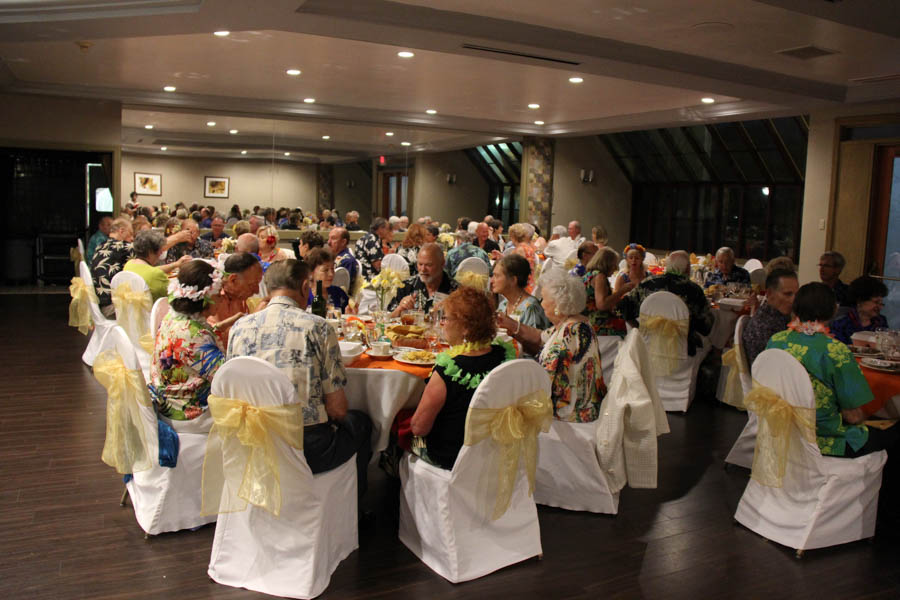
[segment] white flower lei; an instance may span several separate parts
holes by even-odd
[[[176,279],[171,280],[168,287],[168,293],[171,299],[185,298],[194,301],[199,301],[217,295],[221,289],[223,275],[223,271],[218,265],[213,264],[214,269],[211,275],[211,283],[204,288],[200,288],[195,285],[187,285],[183,284]]]

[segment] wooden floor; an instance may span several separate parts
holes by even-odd
[[[623,490],[619,516],[600,516],[539,507],[544,561],[531,560],[467,584],[451,585],[424,566],[397,540],[395,519],[391,517],[390,486],[381,472],[372,468],[367,505],[378,514],[374,528],[360,533],[360,548],[339,566],[323,599],[378,598],[814,598],[900,598],[900,554],[894,542],[876,539],[808,553],[798,561],[792,551],[764,540],[731,521],[748,476],[746,470],[724,469],[722,460],[746,418],[716,403],[697,401],[687,415],[669,415],[672,432],[660,439],[660,470],[658,490]],[[213,584],[205,574],[215,526],[144,540],[130,507],[119,507],[122,480],[99,460],[104,435],[105,395],[79,358],[87,340],[67,325],[67,297],[58,295],[0,296],[4,347],[0,412],[0,598],[173,598],[262,598],[266,596]]]

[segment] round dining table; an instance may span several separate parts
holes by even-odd
[[[878,415],[887,418],[900,418],[900,372],[888,372],[870,368],[860,362],[861,358],[857,357],[863,375],[867,381],[874,397],[872,401],[862,407],[867,416]]]

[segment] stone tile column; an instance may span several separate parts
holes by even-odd
[[[523,149],[520,197],[520,220],[537,225],[545,238],[549,238],[552,208],[552,198],[555,144],[553,138],[525,137],[522,142]]]
[[[334,209],[334,165],[316,164],[316,210],[318,216],[321,212],[324,208]]]

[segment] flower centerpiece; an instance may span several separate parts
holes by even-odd
[[[363,287],[371,289],[375,292],[380,310],[386,310],[388,305],[395,295],[397,291],[404,283],[403,278],[399,272],[389,268],[382,268],[380,272],[371,279],[363,284]]]
[[[231,237],[227,237],[222,240],[221,249],[222,253],[230,254],[234,252],[236,245],[236,239]]]
[[[451,248],[455,245],[455,237],[450,233],[440,233],[437,238],[437,242],[444,247],[445,252]]]

